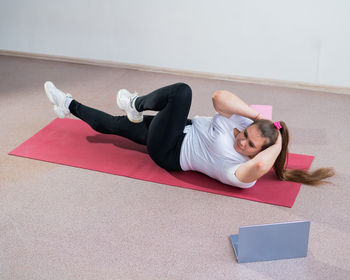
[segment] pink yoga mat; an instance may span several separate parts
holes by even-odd
[[[24,157],[71,166],[77,167],[159,183],[213,193],[283,206],[292,207],[301,186],[297,183],[278,181],[272,171],[260,179],[251,189],[241,189],[223,184],[200,173],[190,171],[186,172],[168,172],[156,165],[147,154],[146,147],[119,136],[100,134],[91,129],[87,124],[80,120],[72,119],[56,119],[32,137],[8,154]],[[289,168],[309,168],[313,159],[313,156],[290,154],[289,163]]]

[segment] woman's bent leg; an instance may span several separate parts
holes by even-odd
[[[179,83],[156,90],[147,95],[137,98],[135,102],[135,106],[138,111],[151,110],[159,111],[159,113],[154,117],[149,126],[148,130],[147,145],[148,151],[152,159],[161,167],[169,171],[177,171],[181,170],[180,163],[180,151],[182,142],[185,135],[183,132],[185,126],[188,122],[187,118],[190,109],[192,97],[192,92],[190,87],[183,83]]]
[[[69,107],[70,112],[75,116],[79,118],[84,121],[92,127],[95,131],[106,134],[113,134],[125,137],[137,143],[145,145],[147,144],[148,129],[151,122],[154,117],[152,116],[144,116],[143,122],[139,123],[134,123],[130,122],[126,116],[113,116],[106,113],[84,105],[80,103],[73,99]]]

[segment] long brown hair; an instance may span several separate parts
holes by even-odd
[[[285,169],[288,162],[288,155],[289,133],[287,126],[284,121],[279,121],[282,127],[280,131],[282,138],[282,147],[281,151],[276,160],[273,166],[276,175],[280,180],[287,181],[292,181],[310,185],[319,185],[327,182],[323,180],[330,177],[336,174],[332,168],[321,168],[311,171],[300,169]],[[264,145],[261,149],[265,149],[272,145],[276,142],[278,135],[278,131],[275,126],[271,121],[264,119],[255,122],[263,137],[269,138],[269,142]]]

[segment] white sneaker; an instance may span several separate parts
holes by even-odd
[[[71,94],[67,94],[56,88],[54,84],[52,82],[48,81],[44,83],[44,87],[46,94],[52,104],[54,104],[54,111],[59,118],[64,118],[70,114],[70,110],[65,106],[66,98],[72,98]]]
[[[131,122],[138,123],[143,121],[143,113],[136,110],[134,106],[135,100],[138,96],[136,92],[132,94],[127,90],[125,89],[121,89],[117,94],[116,98],[117,104],[119,108],[126,112],[128,118]]]

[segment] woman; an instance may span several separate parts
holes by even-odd
[[[288,170],[284,169],[288,154],[289,133],[286,124],[282,121],[274,123],[261,117],[262,116],[233,93],[226,91],[216,91],[212,99],[214,107],[218,113],[213,117],[196,117],[192,120],[187,119],[191,104],[192,94],[191,88],[183,83],[174,84],[156,90],[144,96],[138,96],[136,92],[132,94],[124,89],[120,90],[117,95],[117,105],[126,112],[126,116],[113,116],[86,106],[73,99],[71,95],[63,92],[56,88],[52,82],[46,82],[44,86],[48,98],[54,105],[54,110],[58,117],[63,118],[71,113],[85,122],[98,132],[108,134],[114,134],[125,137],[137,143],[145,145],[151,158],[161,167],[169,171],[182,171],[192,170],[201,172],[226,184],[242,188],[248,188],[254,185],[257,179],[264,175],[273,167],[277,176],[281,180],[293,181],[317,186],[324,179],[334,175],[333,169],[322,168],[312,172],[301,170]],[[145,110],[159,111],[156,116],[142,115]]]

